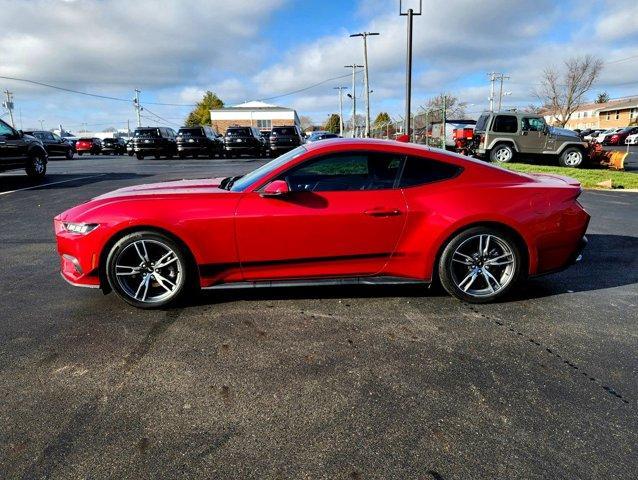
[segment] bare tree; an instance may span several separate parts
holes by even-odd
[[[539,114],[546,110],[546,107],[543,107],[535,104],[529,103],[524,109],[523,107],[523,112],[528,113],[535,114]]]
[[[305,131],[311,130],[314,125],[314,124],[311,118],[307,116],[301,116],[300,118],[300,122],[302,130]]]
[[[574,113],[583,102],[585,95],[590,89],[598,77],[603,67],[603,61],[591,55],[579,57],[573,57],[564,61],[564,71],[562,72],[553,67],[547,67],[544,71],[541,79],[541,83],[536,95],[551,112],[557,125],[564,127]]]
[[[442,117],[442,112],[444,105],[446,112],[446,118],[451,119],[461,119],[465,117],[467,103],[461,102],[459,98],[447,93],[440,93],[440,94],[426,101],[426,109],[429,113],[429,121],[440,121]]]

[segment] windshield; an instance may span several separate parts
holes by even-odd
[[[159,130],[157,129],[146,129],[142,130],[136,130],[134,136],[140,138],[155,138],[160,137]]]
[[[237,180],[231,184],[230,191],[237,192],[241,192],[254,183],[264,178],[273,171],[275,170],[289,161],[294,159],[307,151],[302,145],[290,151],[267,163]]]
[[[185,128],[183,129],[179,129],[178,134],[178,136],[190,137],[191,136],[204,136],[203,132],[201,128]]]
[[[231,136],[229,137],[238,136],[250,136],[248,128],[234,128],[232,129],[228,129],[226,133],[226,136]]]

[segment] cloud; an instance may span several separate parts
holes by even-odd
[[[2,0],[0,4],[0,29],[3,33],[3,40],[0,44],[0,75],[22,77],[81,86],[104,86],[112,89],[153,88],[172,87],[186,80],[210,81],[212,75],[231,69],[237,71],[259,59],[259,29],[255,27],[265,21],[282,5],[283,0],[262,0],[252,3],[250,9],[242,2],[213,2],[198,0],[189,2],[145,0],[81,0],[70,2],[55,2],[48,0],[36,0],[25,2]]]

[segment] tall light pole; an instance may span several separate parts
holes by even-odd
[[[360,32],[362,33],[351,34],[350,37],[362,37],[364,46],[364,83],[366,103],[366,124],[365,137],[370,137],[370,106],[369,95],[370,91],[369,84],[368,59],[367,52],[367,36],[377,36],[380,34],[377,32]]]
[[[511,78],[510,77],[503,74],[499,74],[500,83],[499,102],[498,106],[498,110],[500,111],[502,107],[502,99],[504,94],[503,89],[503,84],[504,80],[508,80]]]
[[[137,116],[137,126],[141,128],[141,111],[142,109],[140,105],[139,94],[142,92],[138,89],[135,89],[135,95],[134,104]]]
[[[357,68],[362,68],[362,65],[353,64],[351,65],[346,65],[345,68],[352,68],[352,94],[347,94],[353,100],[352,121],[352,138],[355,138],[356,134],[356,92],[355,77]]]
[[[343,118],[343,90],[345,90],[349,87],[342,86],[338,86],[333,88],[339,91],[339,109],[340,131],[340,136],[343,136],[343,125],[344,127]]]
[[[402,0],[400,0],[400,16],[407,16],[407,41],[406,64],[406,95],[405,118],[405,133],[409,136],[410,140],[412,138],[410,129],[411,113],[410,114],[411,106],[411,91],[412,69],[412,39],[413,15],[422,15],[422,0],[419,0],[419,11],[415,12],[411,7],[404,13],[402,6]]]

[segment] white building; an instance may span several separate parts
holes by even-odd
[[[290,108],[273,105],[258,101],[251,101],[238,105],[210,111],[212,127],[219,133],[224,133],[228,127],[234,125],[255,127],[261,130],[270,130],[273,126],[296,125],[301,128],[300,121],[296,111]]]

